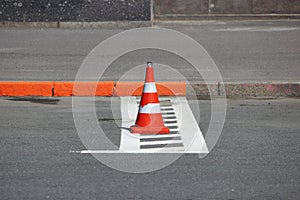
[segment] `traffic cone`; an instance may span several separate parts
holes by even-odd
[[[158,97],[157,91],[154,78],[154,72],[152,64],[152,62],[148,62],[147,64],[145,82],[142,94],[137,117],[135,124],[135,125],[131,126],[130,129],[132,133],[141,134],[169,134],[170,132],[169,128],[165,127],[164,124],[160,108],[160,103]]]

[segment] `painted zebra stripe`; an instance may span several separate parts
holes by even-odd
[[[163,144],[161,145],[176,144],[174,143],[179,144],[177,143],[181,144],[182,144],[182,141],[180,140],[169,140],[165,141],[140,141],[140,145],[156,145]]]
[[[164,141],[177,140],[181,140],[181,137],[167,137],[163,138],[146,138],[140,139],[140,142],[144,142],[159,141]]]
[[[169,123],[167,122],[172,123],[177,123],[177,119],[175,118],[167,119],[169,118],[165,118],[162,120],[166,123]]]
[[[180,137],[180,134],[165,135],[161,134],[162,135],[140,135],[140,139],[157,138],[167,138]]]
[[[168,126],[167,127],[171,128],[172,127],[177,127],[178,129],[178,123],[164,123]]]

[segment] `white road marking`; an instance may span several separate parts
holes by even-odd
[[[165,145],[170,144],[180,144],[183,142],[180,140],[167,140],[165,141],[141,141],[140,144],[143,145],[154,145],[167,144]]]
[[[169,123],[164,125],[168,126],[166,127],[177,126],[178,126],[178,123]]]
[[[173,114],[169,114],[167,115],[166,113],[162,113],[162,116],[165,117],[175,117],[177,116]]]
[[[175,100],[174,105],[174,109],[177,114],[178,124],[180,124],[179,131],[181,134],[184,146],[185,146],[187,152],[192,151],[190,152],[194,152],[209,153],[207,146],[201,131],[195,118],[189,106],[186,98],[184,97],[177,97]]]
[[[174,107],[173,106],[169,106],[168,104],[168,106],[164,105],[161,105],[161,108],[166,109],[174,109]]]
[[[296,27],[265,27],[263,28],[262,26],[261,28],[253,30],[253,31],[260,32],[274,32],[289,31],[297,30],[300,28]]]
[[[90,150],[74,151],[70,151],[70,153],[90,154],[120,154],[125,153],[142,154],[157,153],[176,154],[178,153],[183,154],[206,154],[198,151],[186,151],[182,148],[173,149],[157,148],[155,149],[144,149],[136,151],[131,151],[113,150]]]
[[[164,122],[176,121],[176,119],[163,119]]]
[[[168,106],[168,108],[172,107],[174,109],[163,114],[164,117],[174,117],[174,119],[166,119],[163,121],[176,121],[179,123],[166,124],[170,127],[178,126],[178,128],[171,128],[170,131],[179,133],[173,134],[148,135],[140,134],[131,134],[129,128],[135,123],[135,119],[138,111],[138,103],[136,97],[121,97],[121,102],[122,124],[121,135],[120,150],[93,150],[73,151],[73,152],[82,154],[107,153],[188,153],[207,154],[208,150],[204,138],[185,97],[165,97],[163,98],[172,102],[172,106]],[[164,140],[152,141],[141,141],[141,139],[155,139],[158,138],[165,138]],[[161,147],[151,147],[151,145],[165,145],[167,146],[165,148]],[[168,146],[168,144],[183,144],[183,146]],[[175,114],[166,114],[169,112],[175,112]],[[143,145],[143,149],[141,149],[141,145]],[[177,139],[172,139],[177,136]]]
[[[271,32],[288,31],[299,30],[299,27],[234,27],[234,28],[216,29],[215,30],[215,31],[220,32],[238,32],[242,31],[253,32]]]
[[[169,113],[173,113],[175,111],[171,110],[161,110],[161,113],[164,114]]]
[[[133,134],[128,130],[130,126],[134,125],[136,116],[138,111],[138,107],[135,98],[121,97],[121,104],[122,122],[121,137],[120,150],[123,151],[135,151],[139,150],[140,145],[139,142],[140,140],[138,136],[139,135]]]

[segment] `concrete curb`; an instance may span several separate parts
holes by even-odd
[[[195,82],[187,84],[186,82],[156,82],[157,88],[159,96],[184,96],[191,97],[195,96],[200,99],[204,99],[217,97],[236,98],[270,97],[300,97],[300,82],[227,82],[223,83],[217,82],[208,83],[200,82]],[[143,82],[116,82],[112,81],[98,82],[65,82],[61,81],[55,82],[50,81],[36,82],[23,81],[23,82],[16,81],[10,82],[0,82],[0,96],[46,96],[50,97],[71,96],[140,96],[142,92]]]
[[[239,98],[244,98],[267,97],[300,97],[300,82],[223,82],[225,83],[217,82],[214,83],[191,83],[191,87],[195,93],[198,98],[204,98],[204,99],[214,97]]]
[[[93,28],[98,29],[96,28],[113,29],[126,29],[131,28],[150,27],[152,22],[148,21],[114,21],[92,22],[17,22],[7,21],[3,21],[1,22],[0,23],[0,27],[5,27],[26,28],[55,28],[76,29],[89,29]]]
[[[250,20],[296,20],[300,20],[300,14],[285,14],[277,15],[271,14],[269,15],[197,15],[193,16],[179,15],[167,15],[157,16],[151,21],[112,21],[90,22],[24,22],[2,21],[0,23],[0,27],[28,28],[51,28],[74,29],[102,29],[100,28],[109,29],[125,29],[146,27],[157,26],[161,26],[173,24],[182,25],[198,25],[207,24],[213,22],[217,20],[226,21],[233,21],[237,20],[241,21]]]
[[[166,14],[162,15],[155,15],[154,20],[154,24],[157,23],[165,21],[193,21],[212,20],[263,20],[283,20],[296,19],[300,19],[300,14],[211,14],[195,15],[175,14]]]

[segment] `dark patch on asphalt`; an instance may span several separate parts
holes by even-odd
[[[15,101],[29,102],[31,103],[44,104],[55,105],[61,100],[57,99],[43,99],[37,98],[27,97],[23,97],[19,98],[13,97],[15,98],[10,98],[6,100]]]
[[[242,103],[244,104],[240,104],[238,105],[242,107],[249,106],[259,106],[256,104],[252,104]],[[267,105],[269,106],[272,104],[269,102],[267,102]]]
[[[197,100],[212,100],[211,96],[201,95],[197,95],[196,98],[197,96]]]
[[[121,119],[107,118],[98,118],[98,121],[110,121],[121,120]]]
[[[248,97],[244,99],[257,100],[277,100],[278,98],[279,97],[274,97],[268,96],[270,97]]]

